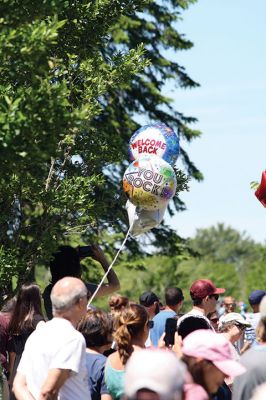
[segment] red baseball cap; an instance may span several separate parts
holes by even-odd
[[[225,288],[217,288],[211,280],[204,279],[200,279],[200,280],[195,281],[192,285],[190,289],[190,294],[192,299],[202,299],[207,296],[210,295],[217,294],[221,294],[225,292]]]

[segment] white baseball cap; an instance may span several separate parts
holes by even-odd
[[[186,370],[184,363],[177,358],[175,354],[168,350],[157,349],[155,348],[136,351],[135,350],[126,365],[125,372],[125,395],[130,398],[136,397],[138,391],[142,389],[147,389],[157,393],[158,395],[164,399],[177,399],[182,398],[183,387],[185,378]]]
[[[246,327],[250,327],[251,325],[240,313],[230,312],[232,313],[228,313],[220,317],[218,327],[220,327],[229,322],[235,322]]]

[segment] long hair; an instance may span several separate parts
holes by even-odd
[[[123,310],[121,312],[117,317],[116,327],[116,331],[114,334],[114,338],[117,345],[118,352],[123,365],[125,365],[127,361],[131,355],[133,351],[132,339],[136,338],[143,333],[145,325],[147,324],[149,318],[146,309],[142,306],[138,304],[131,304]]]
[[[41,294],[40,289],[38,285],[33,283],[22,285],[17,295],[17,300],[9,325],[9,330],[10,334],[20,334],[23,329],[35,329],[34,320],[35,315],[42,315],[41,306]]]

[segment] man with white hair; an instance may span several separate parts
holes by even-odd
[[[58,398],[61,400],[91,400],[87,379],[85,356],[86,347],[84,337],[75,329],[80,319],[86,314],[87,302],[87,289],[83,282],[79,279],[71,277],[65,277],[57,282],[54,286],[51,293],[51,298],[54,318],[36,329],[28,339],[20,362],[14,382],[13,389],[17,400],[54,400]]]

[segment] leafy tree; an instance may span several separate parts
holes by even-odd
[[[194,238],[190,240],[190,244],[193,250],[202,256],[219,262],[230,263],[236,263],[238,260],[243,258],[251,260],[257,257],[258,249],[253,240],[248,237],[245,233],[241,233],[230,227],[226,227],[224,224],[220,223],[213,227],[202,229],[198,229]]]
[[[259,250],[260,258],[250,264],[245,276],[247,292],[247,296],[251,291],[258,289],[260,289],[265,290],[266,286],[265,266],[266,264],[266,249],[265,245],[263,246],[259,246]]]
[[[84,1],[79,2],[45,1],[3,1],[0,6],[1,21],[0,50],[0,127],[0,156],[1,174],[0,181],[1,203],[0,230],[1,250],[1,266],[0,273],[2,297],[9,291],[10,272],[18,276],[19,284],[41,257],[48,257],[59,239],[78,225],[96,226],[96,220],[103,204],[100,198],[95,199],[105,180],[99,174],[100,169],[114,158],[105,152],[105,136],[93,133],[89,128],[102,110],[100,98],[113,87],[126,87],[134,74],[140,72],[147,63],[143,58],[143,50],[141,46],[106,59],[102,56],[100,48],[104,45],[110,26],[116,22],[124,12],[135,13],[144,1],[104,1],[95,2]],[[88,160],[89,169],[81,173],[73,159],[74,154]],[[83,138],[83,154],[79,146],[81,134]],[[85,147],[90,145],[90,151]]]
[[[244,298],[247,294],[247,274],[252,270],[252,266],[256,262],[260,261],[262,257],[261,251],[263,246],[256,243],[245,234],[247,233],[241,233],[230,227],[225,227],[223,223],[205,229],[198,229],[196,235],[190,242],[193,250],[198,252],[200,261],[211,265],[213,263],[221,263],[228,266],[228,267],[233,266],[238,278],[237,286],[235,293],[240,294]],[[231,286],[232,280],[228,279],[228,284]],[[222,272],[222,276],[226,273],[226,269]],[[225,283],[227,280],[223,279]]]
[[[145,114],[150,121],[162,121],[174,127],[181,138],[189,141],[200,134],[188,127],[195,119],[184,115],[173,108],[171,100],[162,94],[163,84],[168,80],[175,81],[176,86],[192,88],[197,85],[177,62],[172,60],[173,52],[191,48],[192,43],[177,31],[176,26],[181,13],[192,1],[109,0],[91,1],[31,1],[3,0],[0,5],[0,85],[0,161],[1,173],[0,182],[1,204],[0,229],[1,257],[0,262],[1,300],[10,290],[10,276],[15,275],[18,285],[27,278],[34,266],[47,260],[59,241],[87,241],[100,236],[104,237],[105,228],[110,232],[123,232],[128,228],[125,212],[121,206],[126,201],[121,192],[121,174],[124,170],[128,138],[137,127],[138,115]],[[179,251],[179,237],[166,226],[159,230],[153,230],[157,249],[163,247],[165,252],[169,252],[170,248]],[[203,178],[182,148],[182,158],[189,175],[197,179]],[[177,169],[179,191],[186,188],[187,177]],[[135,253],[138,249],[136,241],[131,240],[128,246]],[[184,209],[184,205],[177,196],[175,202],[176,209]]]

